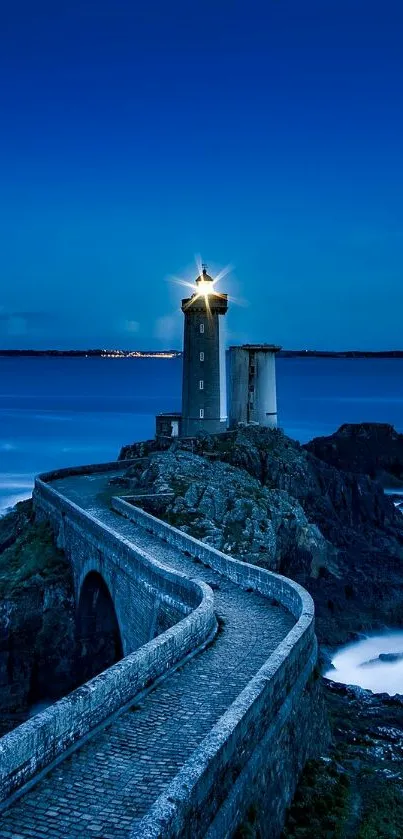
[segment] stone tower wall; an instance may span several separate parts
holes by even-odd
[[[211,313],[207,310],[205,302],[202,298],[196,305],[192,305],[184,310],[184,344],[183,367],[182,412],[182,436],[192,436],[201,431],[216,433],[226,429],[226,418],[222,403],[221,392],[225,385],[223,377],[223,366],[220,362],[220,310],[224,314],[227,306],[218,308],[211,306]],[[200,418],[200,409],[204,410],[204,416]],[[203,381],[203,390],[199,387]],[[202,361],[201,353],[205,354]]]

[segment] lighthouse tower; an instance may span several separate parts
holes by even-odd
[[[216,433],[225,430],[227,421],[226,399],[225,352],[224,343],[221,339],[221,316],[226,314],[228,307],[227,295],[215,292],[213,279],[207,272],[207,267],[203,264],[201,273],[196,280],[196,289],[191,297],[182,300],[182,310],[184,314],[183,378],[182,395],[182,436],[193,436],[199,432]]]

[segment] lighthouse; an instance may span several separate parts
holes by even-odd
[[[207,266],[203,265],[202,270],[195,282],[195,290],[191,297],[182,300],[182,310],[184,317],[183,370],[181,433],[183,437],[192,436],[200,432],[217,433],[225,430],[227,422],[225,361],[225,347],[222,338],[222,316],[226,314],[228,307],[227,294],[219,293],[215,290],[213,278],[207,273]]]
[[[277,409],[275,355],[282,348],[273,344],[247,344],[228,348],[229,424],[227,420],[226,367],[225,344],[222,333],[223,317],[228,309],[228,294],[216,292],[215,281],[208,273],[206,265],[202,265],[201,270],[195,281],[195,286],[186,282],[194,290],[191,296],[183,299],[181,307],[184,317],[182,412],[158,414],[156,418],[156,436],[158,440],[167,442],[176,437],[193,437],[199,433],[214,434],[235,429],[240,425],[257,425],[272,427],[277,425]]]

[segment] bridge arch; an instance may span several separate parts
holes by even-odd
[[[79,683],[85,682],[123,658],[123,644],[117,616],[113,600],[108,587],[102,575],[98,571],[92,570],[87,573],[80,587],[76,616],[77,675]]]

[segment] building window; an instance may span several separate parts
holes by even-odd
[[[202,408],[200,408],[199,415],[202,420],[204,417],[204,409]]]
[[[199,389],[202,390],[204,389],[204,382],[205,381],[201,380],[199,382]]]
[[[202,322],[200,325],[200,333],[203,334],[204,332],[204,325]]]
[[[202,350],[200,353],[200,361],[203,362],[204,360],[204,353]]]

